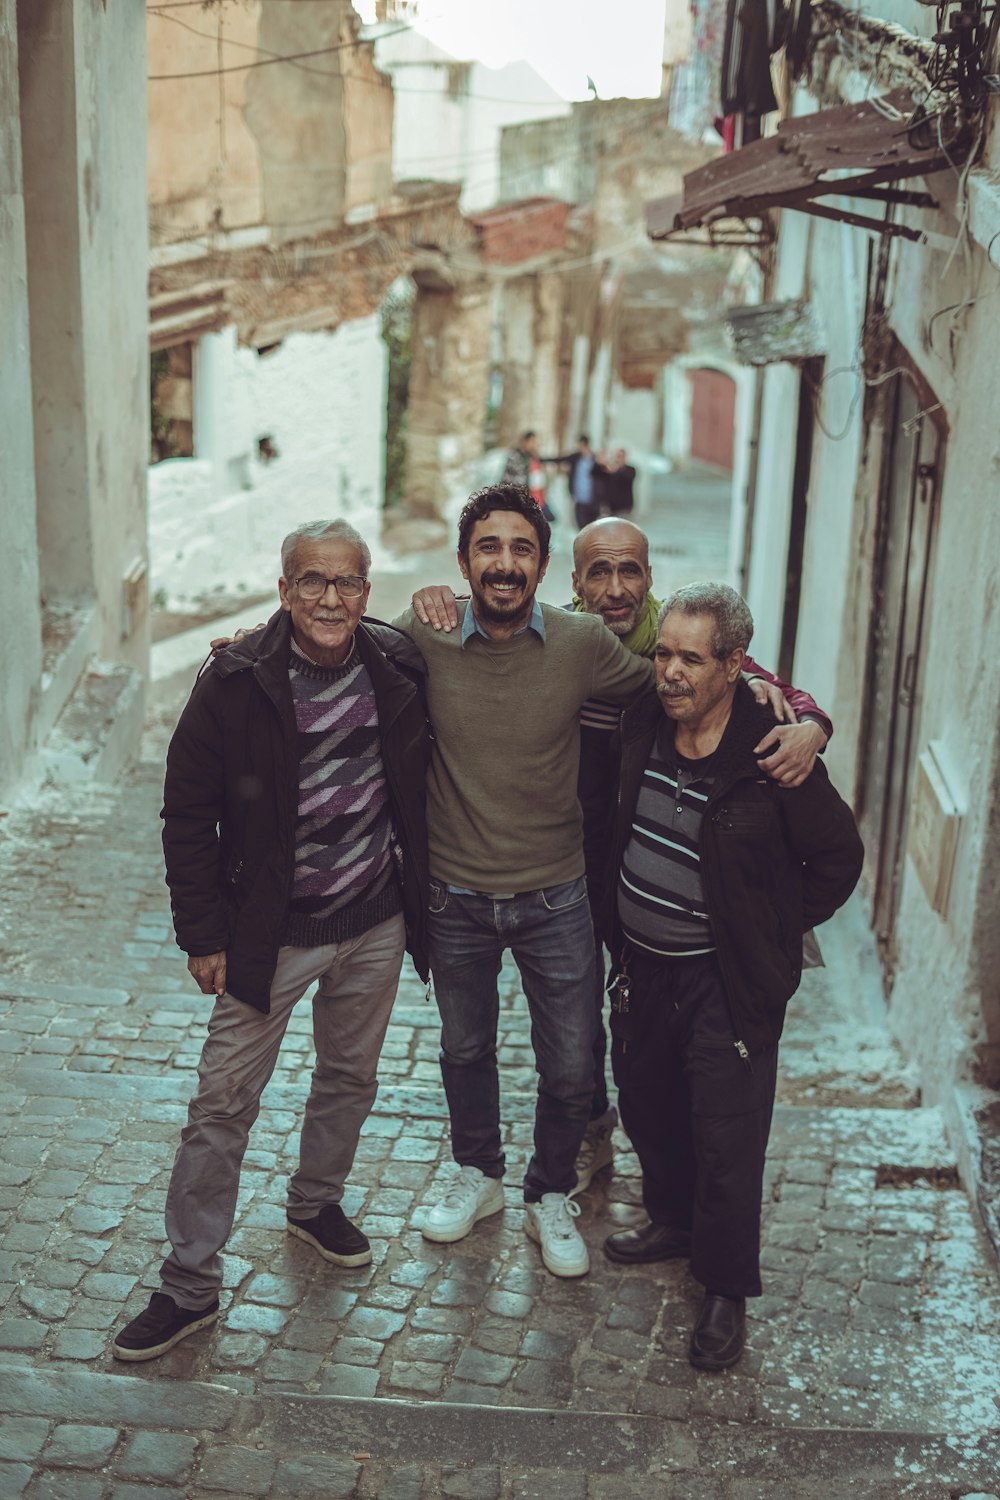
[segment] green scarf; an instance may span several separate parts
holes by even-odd
[[[660,602],[649,592],[646,597],[644,606],[632,631],[625,637],[620,638],[624,646],[632,653],[649,658],[654,655],[657,637],[656,623]],[[573,601],[574,612],[584,612],[583,601],[574,594]]]

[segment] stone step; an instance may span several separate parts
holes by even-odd
[[[92,662],[72,691],[42,749],[41,760],[46,777],[57,786],[67,786],[82,783],[113,783],[130,763],[141,736],[144,717],[144,679],[138,671],[125,665]]]
[[[165,1380],[138,1371],[59,1371],[0,1365],[0,1403],[10,1436],[20,1431],[20,1463],[0,1464],[5,1496],[23,1493],[46,1473],[55,1447],[63,1484],[73,1484],[74,1468],[93,1475],[98,1450],[105,1476],[181,1481],[186,1497],[238,1495],[336,1497],[433,1494],[536,1497],[551,1500],[585,1493],[566,1481],[581,1475],[590,1480],[586,1493],[618,1500],[620,1496],[792,1495],[805,1497],[929,1495],[989,1495],[1000,1482],[996,1433],[739,1427],[704,1419],[695,1424],[603,1411],[561,1411],[451,1403],[277,1393],[251,1397],[234,1384]],[[136,1468],[140,1453],[149,1472]]]

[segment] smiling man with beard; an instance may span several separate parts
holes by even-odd
[[[525,1231],[540,1244],[543,1263],[555,1276],[581,1276],[589,1269],[588,1251],[575,1226],[575,1160],[591,1109],[594,1033],[594,940],[584,872],[581,811],[576,792],[580,708],[595,695],[623,705],[651,686],[651,663],[628,652],[599,618],[538,604],[534,594],[548,564],[550,527],[527,490],[502,483],[472,495],[459,520],[458,562],[471,590],[471,603],[458,606],[458,631],[438,633],[410,610],[394,623],[410,635],[428,667],[428,701],[435,737],[427,789],[431,897],[428,927],[431,968],[442,1023],[441,1062],[458,1172],[419,1226],[426,1239],[445,1243],[460,1240],[482,1219],[503,1208],[497,1033],[499,1010],[497,982],[503,951],[509,947],[520,972],[529,1011],[538,1078],[533,1152],[524,1178]]]
[[[575,596],[567,609],[597,617],[634,654],[652,659],[656,646],[659,600],[654,596],[648,537],[636,524],[622,517],[605,517],[585,526],[574,539],[572,584]],[[621,704],[594,697],[583,704],[580,716],[580,751],[577,793],[582,807],[586,874],[595,932],[599,931],[603,895],[607,885],[613,788],[618,769],[614,748]],[[770,728],[755,748],[760,767],[781,785],[791,787],[804,781],[832,732],[832,724],[808,693],[780,680],[747,656],[742,663],[758,701],[769,701],[782,723]],[[576,1162],[576,1182],[572,1196],[587,1190],[595,1175],[613,1162],[612,1136],[619,1117],[609,1099],[605,1066],[607,1038],[604,1022],[604,947],[598,939],[595,956],[594,1088],[590,1116]],[[457,625],[456,597],[449,587],[437,585],[416,591],[412,603],[419,619],[446,633]],[[632,1260],[645,1261],[660,1259],[658,1236],[636,1233],[630,1242]]]

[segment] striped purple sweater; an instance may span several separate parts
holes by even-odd
[[[297,730],[299,766],[299,789],[293,889],[282,942],[299,947],[321,946],[357,936],[402,910],[393,864],[391,814],[380,745],[377,706],[370,675],[355,651],[341,667],[320,667],[293,649],[288,663]]]

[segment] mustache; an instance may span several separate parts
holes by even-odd
[[[525,581],[523,575],[516,573],[489,572],[491,573],[481,575],[483,584],[523,584]]]
[[[681,689],[673,688],[665,683],[657,684],[656,691],[660,696],[669,697],[684,697],[693,696],[692,690],[686,689]]]

